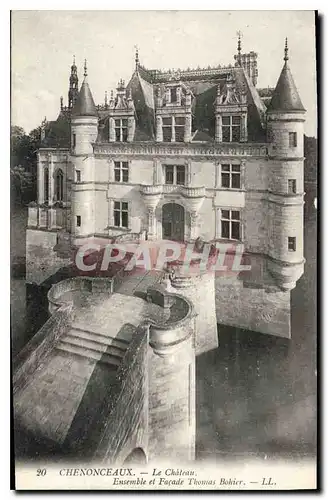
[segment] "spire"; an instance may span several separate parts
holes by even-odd
[[[73,63],[71,66],[71,72],[69,80],[68,102],[68,107],[71,108],[73,107],[76,101],[78,93],[78,82],[77,67],[75,63],[75,56],[73,56]]]
[[[284,61],[287,62],[289,58],[288,55],[288,40],[286,36],[285,42],[284,57]]]
[[[87,61],[85,58],[84,65],[84,77],[87,77]]]
[[[140,63],[139,60],[139,53],[137,45],[135,45],[135,66],[137,71],[138,68]]]
[[[241,38],[242,34],[241,31],[238,31],[237,33],[238,37],[237,52],[237,58],[239,65],[241,62]]]
[[[288,45],[286,37],[284,53],[284,65],[283,67],[269,105],[266,111],[273,112],[277,111],[288,112],[305,112],[305,109],[302,103],[296,86],[288,64],[289,57],[288,56]]]
[[[89,85],[87,81],[87,72],[86,61],[85,59],[84,70],[84,79],[82,85],[72,112],[73,116],[92,116],[97,117],[97,110],[93,98]]]

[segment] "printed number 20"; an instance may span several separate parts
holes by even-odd
[[[37,476],[45,476],[46,474],[46,469],[37,469]]]

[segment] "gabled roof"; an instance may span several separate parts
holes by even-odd
[[[302,103],[299,95],[287,61],[286,60],[284,65],[279,78],[268,108],[268,112],[278,111],[289,112],[305,112],[305,109]]]
[[[155,112],[153,86],[141,77],[141,76],[137,69],[133,74],[130,81],[127,86],[127,91],[131,90],[132,98],[134,103],[136,116],[136,125],[135,140],[155,140]]]
[[[75,104],[72,111],[72,115],[77,116],[92,116],[97,117],[98,115],[97,111],[89,85],[86,77],[85,77]]]
[[[58,117],[57,120],[48,122],[45,129],[45,137],[41,143],[41,147],[70,148],[70,118],[68,113],[61,112]]]

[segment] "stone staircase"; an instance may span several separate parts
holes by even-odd
[[[57,350],[72,354],[100,362],[105,364],[115,371],[120,364],[129,344],[129,340],[121,338],[116,338],[80,328],[73,323],[69,331],[60,340],[56,347]]]

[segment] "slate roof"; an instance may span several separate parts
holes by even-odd
[[[269,112],[277,111],[288,112],[304,112],[305,109],[302,103],[299,95],[292,75],[287,60],[284,65],[272,97],[270,103],[268,107]]]
[[[72,111],[72,115],[77,116],[93,116],[97,117],[98,115],[91,91],[86,77],[85,77],[83,82],[78,96]]]
[[[45,137],[41,143],[41,147],[46,148],[70,148],[70,117],[69,113],[65,112],[61,112],[58,117],[57,120],[48,122],[45,129]]]

